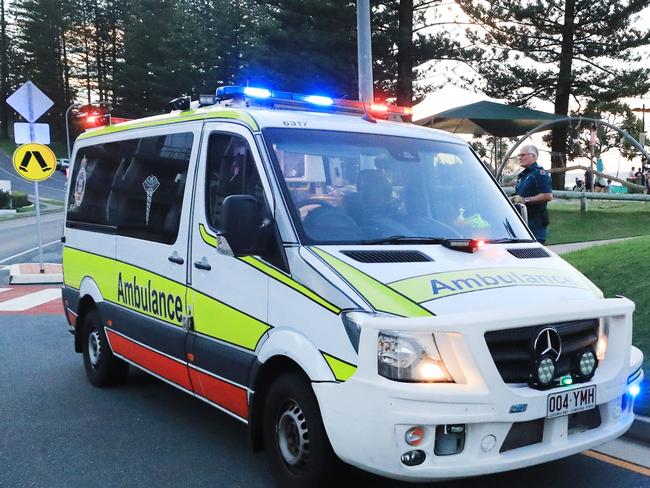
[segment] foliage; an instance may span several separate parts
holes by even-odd
[[[631,279],[631,277],[645,277],[650,276],[650,237],[641,238],[605,246],[600,246],[563,255],[562,257],[582,272],[601,289],[606,297],[624,296],[635,302],[633,343],[644,352],[644,368],[646,376],[646,387],[644,393],[637,398],[636,412],[646,416],[650,415],[650,395],[647,387],[650,383],[647,379],[650,374],[650,295],[647,291],[647,281],[643,279]],[[616,263],[613,265],[612,256],[616,256]]]
[[[27,206],[31,204],[26,193],[18,191],[9,192],[5,192],[0,189],[0,209],[16,209]]]
[[[276,89],[308,93],[327,93],[337,97],[357,99],[356,5],[354,1],[340,0],[258,0],[260,18],[257,45],[250,51],[250,65],[244,69],[241,78],[253,84],[257,83]]]
[[[482,27],[467,32],[474,42],[488,46],[488,55],[477,64],[477,69],[486,80],[488,94],[523,104],[535,97],[554,102],[555,114],[568,115],[570,97],[579,97],[600,104],[643,94],[650,90],[650,69],[639,63],[641,56],[635,48],[647,45],[650,39],[650,30],[631,27],[637,21],[639,12],[650,5],[650,0],[528,0],[520,2],[509,0],[495,0],[487,4],[480,0],[457,0],[464,11]],[[566,125],[553,130],[552,143],[553,167],[563,167],[567,144]],[[553,174],[555,188],[564,188],[564,174]]]

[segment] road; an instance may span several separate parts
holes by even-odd
[[[38,262],[38,242],[36,222],[36,217],[28,217],[0,222],[0,266],[23,262]],[[43,252],[44,262],[61,263],[62,245],[60,239],[63,233],[63,212],[58,213],[46,214],[41,216],[42,241],[44,245]]]
[[[0,315],[0,356],[3,360],[0,376],[3,391],[0,402],[0,486],[103,487],[169,486],[198,487],[273,487],[264,456],[250,452],[245,426],[228,416],[156,379],[136,370],[131,371],[126,385],[107,389],[95,388],[86,380],[81,356],[73,352],[72,339],[62,315],[18,315]],[[544,465],[474,480],[422,485],[429,488],[460,488],[467,485],[572,488],[577,486],[627,488],[650,486],[650,477],[581,454]],[[347,478],[347,483],[359,487],[384,487],[407,488],[414,485],[387,480],[354,470]]]
[[[34,195],[34,183],[26,181],[17,175],[13,166],[11,159],[11,155],[8,155],[0,150],[0,180],[11,180],[12,190],[16,190],[26,192],[30,195]],[[39,183],[39,193],[40,197],[62,201],[64,200],[66,179],[63,173],[56,171],[50,178],[43,182]]]

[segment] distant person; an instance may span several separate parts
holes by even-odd
[[[631,167],[631,169],[628,175],[629,180],[630,179],[634,179],[636,174],[635,167]]]
[[[585,179],[585,185],[586,191],[593,191],[593,182],[594,178],[593,177],[593,173],[590,168],[585,171],[584,177]]]
[[[596,175],[595,186],[594,190],[597,192],[606,192],[608,184],[606,178],[602,176]],[[596,169],[600,174],[604,173],[604,164],[602,159],[598,158],[596,165]]]
[[[512,198],[513,203],[525,204],[528,212],[528,225],[534,236],[540,243],[545,244],[547,237],[549,221],[547,202],[552,201],[552,187],[549,174],[537,162],[539,152],[535,145],[526,145],[521,147],[519,155],[519,165],[524,169],[518,176],[515,188],[515,194]]]

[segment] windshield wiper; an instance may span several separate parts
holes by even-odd
[[[359,241],[358,244],[442,244],[446,243],[449,239],[438,237],[419,237],[394,235],[388,237],[373,239]]]
[[[499,239],[485,240],[484,242],[489,244],[510,243],[527,243],[536,242],[532,239],[510,238],[503,238]]]

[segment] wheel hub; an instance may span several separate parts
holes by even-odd
[[[295,401],[290,400],[283,409],[277,424],[277,430],[279,450],[284,461],[290,469],[294,470],[299,469],[303,466],[309,455],[310,442],[306,419],[300,407]]]
[[[101,343],[99,333],[99,331],[95,329],[89,334],[88,343],[89,358],[92,366],[95,367],[98,365],[99,359],[101,352]]]

